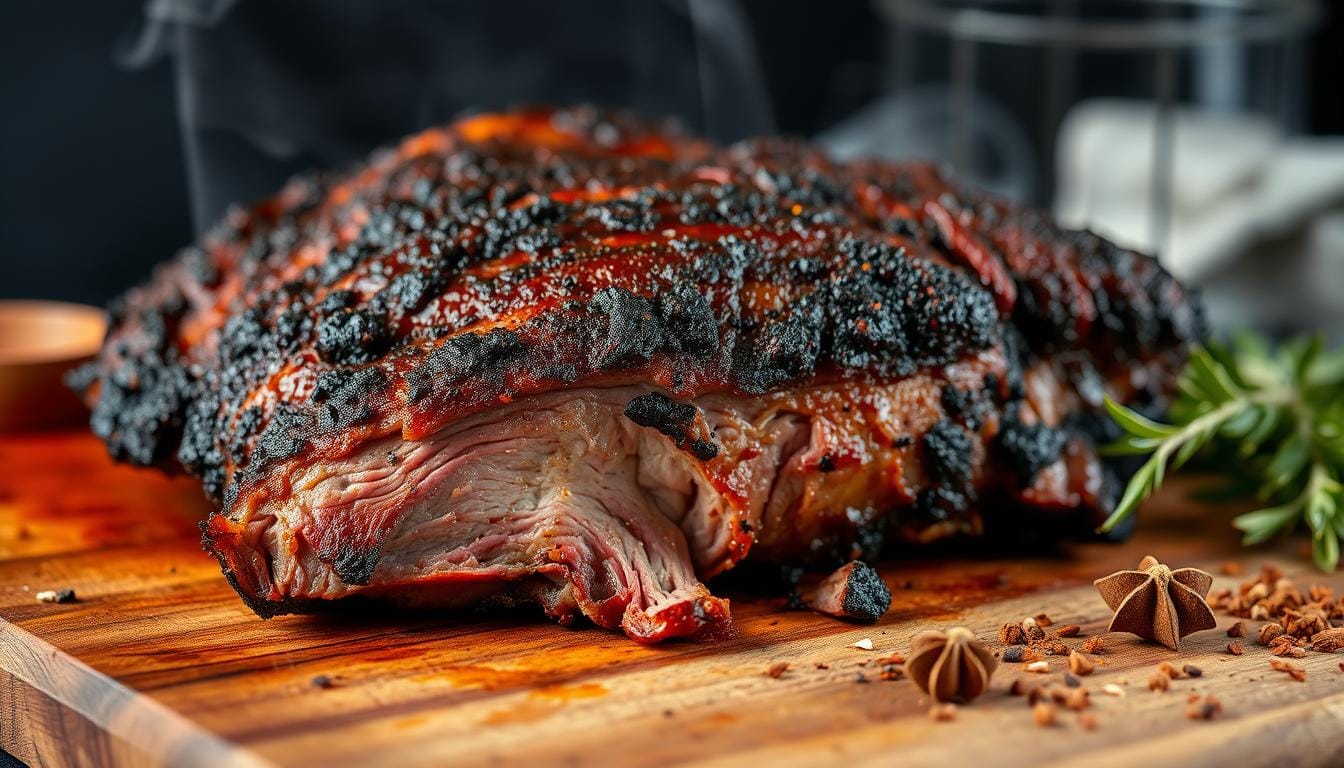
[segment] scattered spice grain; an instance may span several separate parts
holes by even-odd
[[[1245,636],[1246,632],[1245,621],[1237,621],[1228,628],[1227,632],[1227,636],[1233,638],[1240,638]]]
[[[1202,698],[1194,697],[1188,705],[1186,713],[1188,718],[1198,720],[1211,720],[1218,716],[1222,711],[1221,701],[1213,695],[1207,695]]]
[[[1048,727],[1055,724],[1057,711],[1055,705],[1044,701],[1036,703],[1033,709],[1033,718],[1037,726],[1042,727]]]
[[[1021,625],[1016,623],[1006,623],[1000,628],[998,641],[1003,645],[1016,646],[1026,645],[1027,640],[1026,636]]]
[[[1055,630],[1054,633],[1057,637],[1064,638],[1070,638],[1078,636],[1081,631],[1080,625],[1074,624],[1067,624],[1069,625],[1064,625]]]
[[[950,703],[935,703],[929,710],[929,717],[936,722],[946,722],[954,720],[957,716],[958,708],[956,704]]]
[[[1270,660],[1270,666],[1272,670],[1283,672],[1287,674],[1295,680],[1299,682],[1305,682],[1306,676],[1306,670],[1300,666],[1284,660],[1275,658]]]
[[[1244,655],[1244,648],[1240,643],[1232,642],[1227,645],[1227,651],[1230,655],[1239,656]]]
[[[1311,645],[1314,650],[1326,653],[1333,653],[1344,648],[1344,628],[1331,628],[1319,632],[1311,638]]]
[[[65,588],[56,590],[45,590],[37,592],[35,596],[37,602],[62,604],[76,602],[76,594],[73,589]]]
[[[1184,676],[1182,672],[1169,662],[1163,661],[1157,667],[1157,672],[1165,675],[1171,679],[1179,679]]]
[[[789,662],[780,661],[770,664],[765,673],[765,674],[774,679],[779,679],[789,670],[790,666]]]
[[[1071,651],[1068,658],[1068,663],[1070,671],[1075,675],[1084,676],[1089,675],[1095,670],[1095,663],[1085,655],[1076,651]]]

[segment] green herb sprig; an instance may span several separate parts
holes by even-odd
[[[1212,343],[1194,350],[1179,380],[1179,391],[1170,413],[1172,424],[1156,422],[1107,398],[1106,409],[1126,435],[1104,451],[1111,455],[1150,455],[1131,479],[1119,503],[1100,529],[1106,532],[1128,516],[1161,485],[1169,468],[1175,471],[1199,453],[1218,453],[1223,467],[1239,480],[1254,478],[1264,507],[1236,517],[1232,524],[1243,532],[1245,545],[1259,543],[1304,521],[1313,538],[1313,558],[1327,572],[1338,566],[1344,529],[1344,348],[1326,352],[1322,338],[1295,339],[1275,348],[1258,335],[1240,332],[1227,345]]]

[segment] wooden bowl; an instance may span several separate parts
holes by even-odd
[[[92,359],[101,345],[106,325],[102,310],[88,306],[57,302],[17,300],[0,300],[0,431],[35,430],[77,425],[87,417],[87,409],[61,380],[68,370]]]

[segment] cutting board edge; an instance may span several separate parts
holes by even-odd
[[[0,746],[32,764],[57,766],[89,764],[87,758],[96,756],[99,765],[234,766],[241,768],[264,768],[274,765],[250,751],[226,741],[179,714],[129,688],[7,620],[0,618],[0,703],[14,728],[0,728]],[[33,713],[42,713],[45,722],[34,724]],[[71,745],[81,745],[77,753]]]

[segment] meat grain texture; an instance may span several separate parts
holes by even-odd
[[[1160,410],[1200,323],[1192,298],[1153,260],[959,185],[933,165],[834,161],[802,142],[766,138],[723,148],[624,115],[577,109],[480,115],[416,135],[349,172],[300,176],[269,201],[237,210],[112,307],[113,324],[99,359],[73,378],[93,408],[92,426],[116,459],[191,473],[219,505],[202,527],[204,542],[248,605],[262,616],[302,610],[355,594],[425,607],[532,601],[561,623],[584,617],[643,642],[713,633],[730,622],[729,605],[704,583],[741,562],[825,567],[877,555],[886,544],[1036,527],[1054,536],[1091,531],[1111,502],[1117,481],[1094,448],[1108,437],[1101,398]]]

